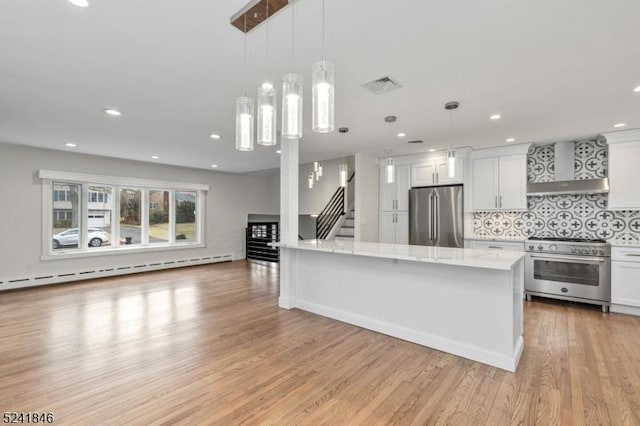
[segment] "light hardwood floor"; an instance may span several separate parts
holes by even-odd
[[[0,411],[52,411],[58,424],[189,424],[436,424],[471,425],[640,424],[640,318],[599,312],[599,308],[534,301],[525,305],[525,351],[518,373],[514,374],[305,312],[280,310],[277,306],[278,282],[276,269],[242,261],[19,291],[0,293]]]

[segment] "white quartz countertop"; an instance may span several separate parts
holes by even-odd
[[[314,251],[392,259],[468,267],[501,270],[511,270],[516,263],[523,257],[523,253],[515,252],[479,250],[442,247],[433,247],[363,242],[319,240],[306,240],[292,243],[277,243],[281,248]]]

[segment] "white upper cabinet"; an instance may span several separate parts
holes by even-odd
[[[498,205],[501,210],[527,210],[526,190],[527,178],[527,160],[526,155],[514,155],[512,156],[499,157],[499,198]]]
[[[488,211],[501,210],[505,211],[526,210],[527,206],[526,190],[527,182],[527,153],[521,153],[506,155],[500,155],[500,149],[489,150],[489,155],[482,153],[472,160],[472,177],[471,181],[472,189],[472,211]],[[516,148],[525,152],[526,146]],[[504,150],[514,152],[516,147]]]
[[[481,159],[473,160],[472,167],[472,183],[473,187],[472,196],[472,205],[474,210],[478,211],[493,210],[498,208],[498,197],[499,177],[498,172],[499,162],[498,158]]]
[[[640,130],[629,130],[605,134],[609,146],[609,183],[610,187],[608,208],[611,210],[636,210],[640,209],[640,192],[637,187],[640,181],[640,167],[638,167],[638,159],[640,159]]]
[[[448,172],[448,162],[446,154],[431,157],[412,166],[411,186],[416,187],[440,185],[446,185],[463,183],[463,161],[456,158],[455,177],[449,177]]]

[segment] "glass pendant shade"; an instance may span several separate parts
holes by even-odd
[[[283,78],[282,123],[282,137],[289,139],[298,139],[302,138],[303,97],[303,79],[301,75],[295,74],[286,74]]]
[[[386,179],[387,183],[391,184],[394,183],[395,177],[395,162],[393,158],[389,158],[388,160],[387,158],[386,173]]]
[[[322,164],[319,164],[318,171],[319,178],[320,177],[324,176],[323,175],[323,168]]]
[[[258,90],[257,104],[258,106],[257,115],[257,143],[264,146],[275,146],[277,143],[276,132],[277,106],[276,92],[273,85],[269,83],[264,83]]]
[[[236,98],[236,149],[240,151],[254,151],[254,99],[244,96]]]
[[[313,131],[320,133],[329,133],[335,131],[335,80],[334,63],[326,61],[320,61],[313,64],[312,73],[313,101]]]
[[[343,163],[344,164],[340,164],[339,169],[339,176],[340,186],[344,188],[345,187],[347,186],[347,165]]]
[[[448,177],[451,178],[455,178],[456,174],[456,166],[455,151],[449,151],[448,154],[448,161],[447,165],[448,169]]]
[[[313,189],[314,183],[314,173],[310,173],[308,176],[308,185],[309,189]]]

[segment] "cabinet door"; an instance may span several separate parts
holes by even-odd
[[[640,192],[637,187],[640,180],[640,169],[638,166],[638,160],[640,157],[640,142],[633,142],[629,143],[609,144],[609,179],[610,187],[608,208],[614,210],[635,210],[640,209]]]
[[[409,215],[407,211],[401,211],[396,213],[395,244],[409,244]]]
[[[396,213],[394,212],[381,212],[380,217],[380,230],[379,243],[395,243],[395,235],[396,225],[395,221]]]
[[[396,210],[401,211],[408,211],[409,207],[409,191],[411,186],[410,177],[410,166],[396,166],[395,177],[395,190],[396,206]]]
[[[395,183],[387,183],[386,168],[384,167],[380,169],[380,211],[390,211],[394,210],[395,206]],[[397,177],[397,171],[396,173],[396,179]]]
[[[640,262],[622,262],[614,261],[612,264],[612,284],[611,293],[612,303],[629,306],[640,307]]]
[[[472,207],[473,211],[488,211],[497,209],[498,191],[498,158],[473,159],[472,168]]]
[[[448,159],[447,156],[441,156],[435,158],[436,173],[437,179],[437,184],[444,185],[463,183],[463,161],[459,159],[455,159],[455,173],[453,177],[449,177]]]
[[[498,208],[502,210],[527,210],[526,192],[527,176],[527,164],[526,155],[515,155],[511,156],[499,157],[499,193]]]
[[[412,187],[431,186],[435,184],[435,180],[436,172],[435,162],[432,161],[424,164],[414,165],[411,167],[412,175],[411,184],[412,182]]]

